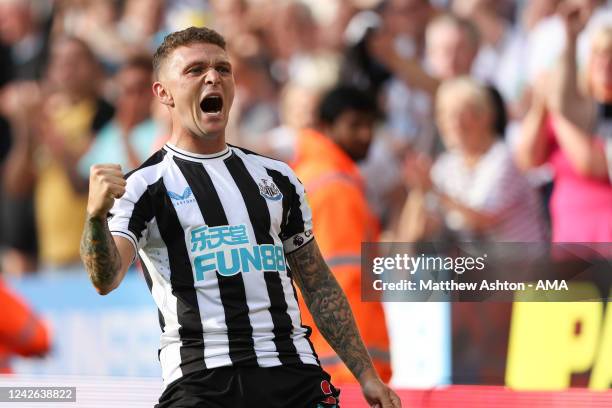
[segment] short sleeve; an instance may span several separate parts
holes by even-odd
[[[289,169],[288,177],[288,184],[285,194],[289,194],[287,201],[288,208],[287,215],[282,231],[281,237],[285,253],[288,254],[298,249],[303,246],[314,238],[312,230],[312,212],[309,204],[307,200],[306,193],[302,183],[298,180],[293,171]]]
[[[108,223],[111,234],[116,236],[120,236],[128,239],[134,247],[135,253],[146,245],[147,233],[147,228],[154,215],[149,189],[144,179],[140,178],[137,174],[132,174],[127,180],[126,192],[122,197],[116,200],[110,212]]]

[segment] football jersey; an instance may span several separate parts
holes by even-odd
[[[162,333],[159,357],[165,386],[189,372],[231,365],[257,365],[263,367],[304,364],[319,364],[309,339],[310,329],[302,325],[295,291],[286,255],[306,245],[313,239],[311,215],[303,187],[290,168],[284,163],[229,145],[221,152],[209,155],[197,154],[166,144],[137,169],[127,175],[126,193],[114,205],[110,212],[109,229],[113,235],[124,237],[132,243],[141,262],[145,278],[158,309]]]

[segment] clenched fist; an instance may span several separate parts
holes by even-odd
[[[120,165],[114,164],[100,164],[90,167],[89,194],[87,208],[88,216],[97,217],[105,217],[114,204],[114,198],[120,198],[125,192],[126,183]]]

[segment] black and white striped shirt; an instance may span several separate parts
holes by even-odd
[[[127,177],[126,194],[115,202],[109,222],[110,233],[129,239],[137,250],[149,288],[158,307],[162,332],[159,356],[165,385],[188,373],[203,369],[232,365],[258,365],[263,367],[300,364],[319,364],[309,339],[310,328],[302,325],[295,292],[285,256],[313,239],[310,209],[306,201],[303,187],[287,164],[232,146],[214,155],[194,154],[167,144]]]

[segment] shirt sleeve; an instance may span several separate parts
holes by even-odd
[[[288,206],[288,213],[282,231],[281,237],[285,253],[288,254],[300,248],[310,241],[314,238],[312,230],[312,212],[306,196],[305,188],[292,171],[289,169],[288,177],[289,185],[287,190],[290,196],[287,198]]]
[[[135,254],[141,249],[146,246],[148,231],[148,226],[154,215],[150,194],[147,183],[135,173],[130,176],[127,180],[126,193],[120,198],[115,200],[114,205],[110,211],[108,223],[111,234],[116,236],[120,236],[128,239],[134,247]]]

